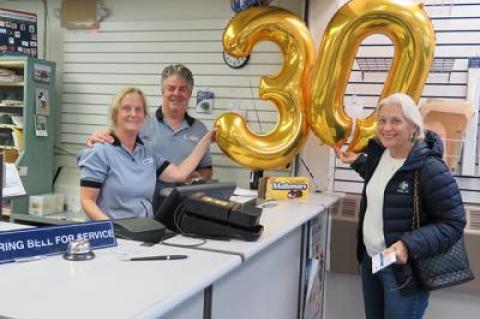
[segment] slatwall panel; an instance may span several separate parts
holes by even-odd
[[[438,1],[424,1],[426,10],[433,23],[436,34],[437,45],[435,54],[435,58],[455,58],[452,72],[446,73],[430,73],[425,86],[420,103],[429,98],[437,98],[453,100],[466,100],[467,88],[468,57],[480,56],[480,1],[476,0]],[[388,72],[361,72],[355,61],[347,88],[344,101],[345,105],[355,101],[359,104],[363,105],[362,114],[366,116],[371,113],[378,101],[378,97],[383,87]],[[393,56],[393,46],[389,39],[381,35],[373,35],[364,40],[357,53],[357,58],[373,58],[377,57],[386,58]],[[359,176],[352,170],[341,163],[337,159],[335,170],[334,189],[342,192],[361,193],[363,183]],[[460,172],[457,181],[462,191],[462,195],[465,202],[474,203],[480,203],[480,176],[471,178],[463,177]]]
[[[93,131],[108,128],[107,118],[108,106],[113,96],[124,86],[133,85],[143,90],[146,95],[153,115],[156,106],[161,105],[160,74],[165,66],[174,63],[185,63],[192,71],[195,77],[195,85],[188,111],[191,115],[202,120],[208,127],[212,127],[215,119],[223,113],[231,110],[236,100],[240,102],[241,110],[252,129],[258,132],[266,132],[273,128],[277,120],[277,113],[273,104],[258,99],[258,84],[260,75],[274,74],[280,70],[282,58],[277,47],[271,43],[262,43],[257,45],[247,67],[235,71],[223,63],[221,39],[223,30],[229,19],[199,19],[170,22],[145,22],[101,23],[98,32],[82,31],[66,31],[64,36],[63,55],[63,88],[61,102],[60,146],[72,153],[82,149],[87,138]],[[241,186],[248,185],[248,171],[238,166],[213,145],[212,152],[215,169],[215,178],[222,180],[237,180]],[[201,88],[212,90],[215,94],[214,110],[212,114],[195,113],[196,91]],[[56,154],[57,166],[76,167],[73,156],[64,154],[60,149]]]

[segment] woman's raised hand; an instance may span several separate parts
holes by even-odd
[[[215,143],[216,139],[216,130],[215,128],[209,131],[203,136],[202,140],[205,140],[209,142],[210,143]]]
[[[351,164],[358,159],[359,155],[359,154],[347,151],[342,151],[341,148],[334,148],[335,153],[337,158],[345,164]]]

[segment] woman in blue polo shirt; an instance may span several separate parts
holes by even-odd
[[[210,131],[203,137],[189,156],[178,165],[174,165],[167,161],[150,146],[143,143],[138,134],[148,114],[147,104],[144,94],[138,88],[128,87],[119,92],[114,99],[110,109],[110,119],[113,125],[114,143],[97,143],[93,148],[85,150],[79,157],[78,164],[81,174],[81,202],[83,210],[92,220],[113,219],[140,217],[153,218],[152,199],[156,182],[156,177],[165,182],[183,182],[197,166],[204,154],[208,151],[210,143],[214,138],[214,131]]]

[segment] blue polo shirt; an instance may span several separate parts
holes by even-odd
[[[158,107],[154,117],[150,117],[145,123],[141,131],[140,135],[145,142],[152,145],[165,159],[174,164],[180,164],[193,150],[199,141],[208,131],[205,125],[199,120],[192,117],[186,113],[182,125],[176,130],[169,125],[164,119],[162,107]],[[203,168],[212,168],[212,160],[209,150],[201,160],[196,169]],[[158,180],[156,192],[166,187],[171,187],[177,185],[176,183],[169,183]]]
[[[157,178],[168,166],[170,162],[161,157],[152,146],[143,143],[141,139],[137,137],[136,147],[132,153],[124,147],[114,135],[114,143],[96,143],[93,148],[85,150],[79,155],[78,164],[80,171],[80,185],[86,187],[100,188],[100,192],[97,201],[98,207],[112,219],[118,219],[140,217],[153,218],[152,198],[154,193]]]
[[[141,131],[140,136],[145,142],[152,145],[157,152],[163,155],[165,159],[175,164],[180,164],[193,150],[199,141],[208,131],[205,125],[197,119],[193,118],[186,113],[185,118],[179,129],[174,129],[165,122],[161,107],[159,107],[155,115],[146,120],[144,125]],[[209,150],[201,160],[197,168],[212,168],[212,162]]]

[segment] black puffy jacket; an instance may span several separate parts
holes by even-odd
[[[443,151],[443,145],[437,134],[428,131],[425,138],[415,144],[403,165],[394,175],[385,188],[383,214],[385,243],[387,248],[399,239],[407,246],[409,253],[409,259],[424,257],[447,251],[462,236],[465,225],[465,213],[460,192],[454,178],[442,159]],[[357,234],[357,258],[360,262],[365,251],[362,228],[367,204],[365,188],[378,164],[385,148],[373,138],[368,145],[366,155],[361,155],[351,166],[365,179],[360,208],[360,219]],[[419,185],[421,212],[421,227],[412,231],[414,170],[419,170]]]

